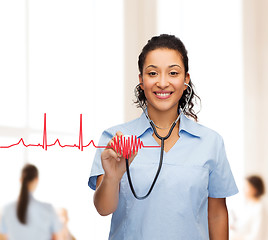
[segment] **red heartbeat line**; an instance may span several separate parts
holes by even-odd
[[[0,146],[0,148],[10,148],[18,145],[21,144],[25,147],[42,147],[45,151],[49,147],[55,146],[57,144],[61,147],[63,148],[68,147],[77,148],[82,151],[83,151],[84,148],[88,147],[92,144],[95,148],[111,148],[117,152],[117,153],[122,154],[125,158],[130,157],[132,153],[136,152],[143,147],[144,148],[158,148],[161,146],[144,146],[143,142],[136,136],[125,137],[123,136],[114,138],[114,143],[111,143],[111,146],[99,146],[95,145],[94,141],[92,139],[88,144],[84,145],[83,144],[83,139],[82,118],[82,114],[80,114],[80,119],[79,140],[79,144],[67,145],[62,145],[59,140],[58,138],[54,143],[50,144],[47,143],[47,136],[46,117],[46,113],[44,113],[44,119],[43,138],[43,142],[41,145],[40,143],[36,144],[25,144],[25,143],[22,137],[17,143],[16,143],[6,146]]]

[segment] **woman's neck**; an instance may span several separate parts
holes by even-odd
[[[174,108],[167,111],[159,111],[156,109],[150,106],[148,106],[147,110],[150,118],[154,123],[154,124],[160,128],[169,128],[176,119],[177,119],[178,115],[177,108]]]

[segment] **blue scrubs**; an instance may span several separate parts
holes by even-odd
[[[8,205],[4,208],[3,215],[0,224],[0,233],[4,234],[8,236],[8,240],[52,240],[52,233],[57,233],[61,230],[62,226],[52,206],[52,205],[38,201],[30,194],[30,199],[27,212],[27,224],[21,224],[17,218],[16,209],[16,202],[12,203]]]
[[[117,209],[113,214],[111,224],[109,239],[118,240],[161,240],[165,239],[180,240],[205,240],[209,239],[208,227],[208,197],[217,198],[224,198],[236,194],[238,190],[227,159],[222,138],[218,133],[191,120],[183,114],[180,116],[179,139],[175,144],[168,152],[164,152],[163,166],[158,179],[152,192],[148,198],[144,200],[139,200],[135,199],[129,187],[126,172],[122,178],[120,184],[119,201]],[[158,167],[160,152],[160,148],[142,148],[130,166],[130,170],[135,190],[139,196],[145,195],[150,187]],[[113,127],[103,132],[98,145],[106,145],[111,139],[117,131],[121,131],[124,135],[136,135],[143,141],[144,145],[158,145],[152,135],[153,131],[144,113],[139,118],[124,124]],[[97,149],[92,167],[88,184],[94,191],[96,188],[96,182],[97,176],[104,174],[100,156],[103,149]]]

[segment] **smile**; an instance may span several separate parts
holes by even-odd
[[[154,92],[154,94],[155,94],[157,98],[162,99],[166,99],[170,97],[172,93],[173,92]]]

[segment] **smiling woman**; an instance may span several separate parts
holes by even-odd
[[[165,74],[174,79],[181,79],[180,82],[184,82],[190,85],[192,89],[192,94],[190,94],[190,90],[184,85],[181,97],[179,97],[179,107],[184,108],[186,104],[186,99],[189,99],[189,108],[186,109],[185,114],[197,120],[197,116],[193,110],[194,106],[194,100],[200,99],[195,93],[190,77],[188,65],[188,60],[187,51],[185,47],[181,41],[176,41],[172,42],[169,38],[162,37],[161,39],[157,39],[156,37],[151,39],[151,44],[146,45],[143,50],[139,57],[138,65],[140,73],[139,78],[140,83],[143,83],[143,78],[150,77],[159,80],[159,77],[162,77],[162,80],[167,79],[163,77]],[[138,88],[139,95],[138,97],[142,104],[146,104],[146,98],[144,94],[144,89],[142,89],[142,84]],[[150,63],[153,59],[159,61],[159,66]],[[167,65],[166,61],[169,56],[171,60],[171,64]],[[163,95],[164,91],[162,90],[158,95]],[[166,83],[162,81],[157,85]],[[146,63],[145,60],[145,55],[146,57]]]
[[[164,34],[152,38],[144,47],[139,57],[139,93],[137,94],[141,107],[147,106],[140,118],[108,129],[103,132],[99,144],[109,146],[114,143],[116,137],[124,135],[136,135],[147,145],[154,146],[161,145],[161,148],[142,149],[136,154],[127,159],[109,147],[104,150],[98,149],[95,156],[88,184],[92,189],[96,190],[94,196],[94,204],[100,215],[108,215],[113,213],[109,239],[199,239],[224,240],[228,239],[228,215],[225,198],[238,192],[225,152],[224,144],[221,136],[214,131],[186,117],[188,116],[196,121],[197,117],[192,108],[196,99],[188,71],[188,61],[187,52],[182,42],[176,36]],[[160,156],[159,166],[157,170],[159,156]],[[133,190],[134,184],[137,196]],[[128,170],[128,163],[132,164]],[[130,174],[133,178],[133,186],[131,179]]]
[[[169,112],[176,112],[178,106],[178,102],[187,86],[183,84],[185,82],[188,84],[190,80],[190,76],[188,73],[185,77],[185,70],[180,67],[183,63],[180,54],[176,50],[168,49],[163,49],[159,48],[148,53],[144,65],[143,73],[139,75],[139,79],[141,84],[140,87],[145,93],[149,115],[159,114],[159,112],[166,111],[167,115],[170,115]],[[162,126],[162,128],[170,126],[173,121],[167,126]],[[170,65],[169,62],[179,63]],[[174,120],[174,115],[170,117]],[[171,109],[175,107],[175,111]]]

